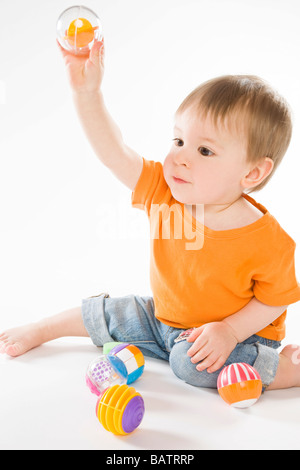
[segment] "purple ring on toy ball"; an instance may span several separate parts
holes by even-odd
[[[143,418],[145,410],[144,401],[141,396],[134,396],[128,403],[123,413],[122,420],[122,427],[125,433],[130,433],[136,429],[140,424]]]
[[[120,351],[126,347],[130,345],[130,343],[123,343],[121,344],[116,346],[110,350],[109,355],[113,355],[118,353]]]

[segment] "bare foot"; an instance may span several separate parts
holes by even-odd
[[[289,360],[291,364],[291,372],[293,376],[294,380],[294,386],[300,387],[300,347],[299,345],[289,344],[291,345],[287,345],[282,351],[281,354]]]
[[[0,353],[8,355],[14,357],[19,356],[23,354],[33,348],[38,346],[43,343],[43,335],[41,329],[38,325],[33,323],[28,325],[23,326],[10,329],[0,334]]]
[[[274,380],[267,389],[269,390],[280,389],[285,388],[296,387],[300,387],[300,346],[291,344],[285,347],[281,352],[279,356],[279,366]]]
[[[36,347],[46,342],[65,336],[77,336],[88,337],[89,335],[86,329],[82,318],[81,307],[76,307],[64,311],[56,315],[44,319],[36,323],[32,323],[27,325],[10,329],[0,334],[0,353],[5,353],[10,356],[14,357],[19,356]]]

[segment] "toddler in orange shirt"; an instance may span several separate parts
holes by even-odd
[[[226,76],[213,79],[201,85],[187,97],[176,112],[173,144],[163,164],[146,160],[126,145],[118,128],[107,111],[100,88],[104,71],[104,45],[96,42],[88,57],[76,57],[62,50],[69,76],[75,104],[84,129],[97,156],[132,192],[132,205],[146,211],[149,218],[151,234],[151,284],[153,297],[129,296],[115,299],[102,295],[83,300],[82,305],[36,323],[8,330],[0,334],[1,352],[15,357],[47,341],[64,336],[89,336],[98,347],[109,341],[125,341],[138,345],[146,355],[168,360],[175,374],[193,386],[216,387],[218,374],[223,366],[235,362],[247,362],[255,367],[261,375],[265,390],[300,386],[300,347],[287,345],[280,354],[276,351],[285,335],[285,321],[287,306],[300,300],[300,287],[295,276],[294,259],[295,244],[266,209],[247,194],[265,185],[279,164],[289,146],[292,130],[289,106],[267,83],[255,76]]]

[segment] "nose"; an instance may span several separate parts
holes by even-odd
[[[179,152],[178,150],[174,156],[174,163],[179,166],[184,166],[188,168],[190,167],[191,163],[187,153],[186,150],[180,150]]]

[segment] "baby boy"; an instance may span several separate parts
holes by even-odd
[[[163,164],[143,158],[125,144],[119,129],[107,111],[101,90],[104,68],[104,44],[96,41],[88,57],[76,57],[62,50],[77,111],[87,137],[100,161],[124,184],[132,191],[132,205],[145,211],[149,219],[151,237],[151,255],[150,270],[152,297],[129,296],[117,298],[104,294],[83,300],[82,305],[36,323],[7,330],[0,335],[0,351],[15,357],[45,342],[64,336],[90,336],[95,345],[100,346],[109,341],[124,341],[137,345],[146,355],[169,361],[173,371],[179,378],[195,386],[216,388],[218,374],[223,366],[236,362],[245,362],[255,367],[261,376],[265,390],[300,386],[300,348],[289,344],[279,354],[277,350],[285,336],[287,306],[300,300],[300,288],[295,275],[294,259],[295,243],[265,207],[248,195],[266,185],[286,152],[291,138],[292,128],[289,108],[285,100],[262,80],[254,76],[225,76],[210,80],[197,88],[182,102],[175,115],[174,140]]]

